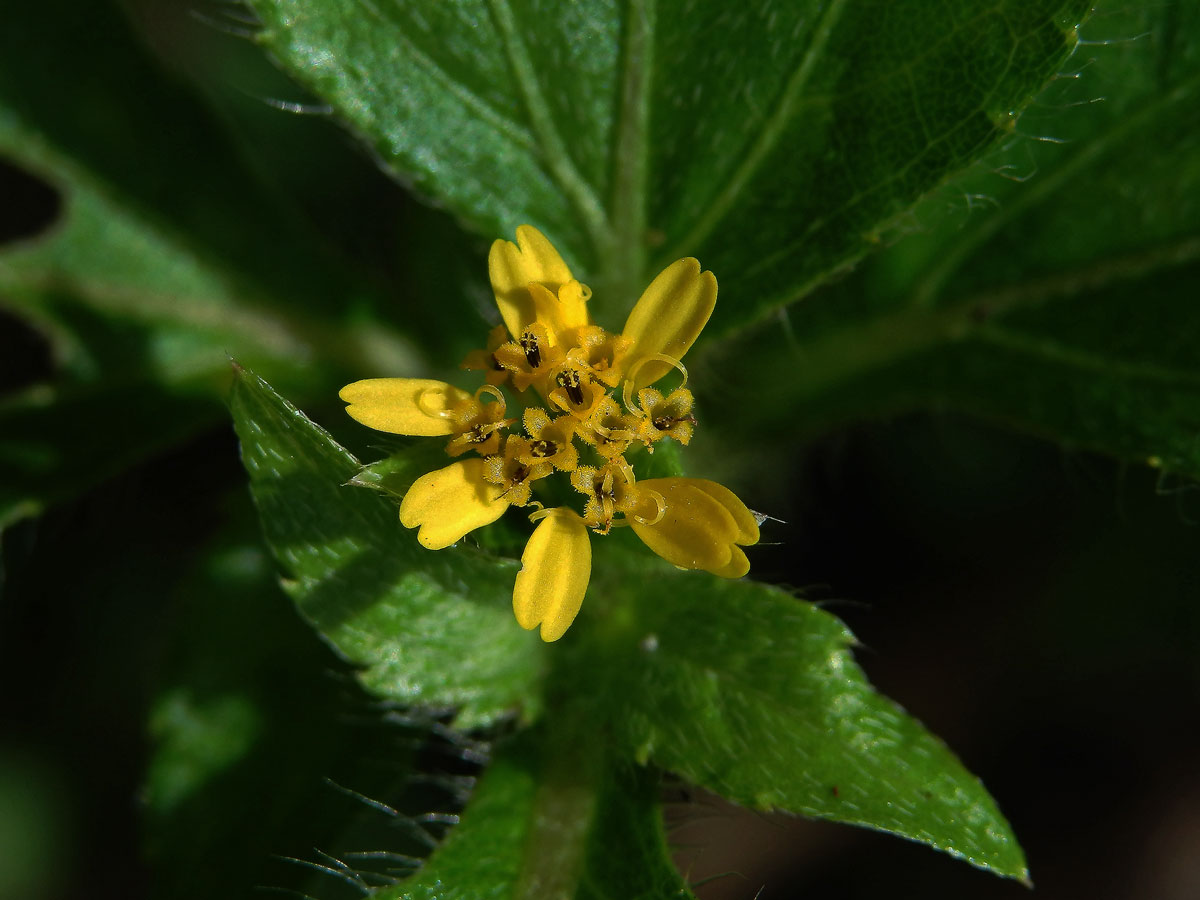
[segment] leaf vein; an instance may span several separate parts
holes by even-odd
[[[512,120],[465,84],[455,78],[430,55],[417,45],[402,29],[395,27],[396,23],[384,16],[370,0],[357,0],[361,6],[387,28],[390,37],[402,45],[416,66],[424,71],[431,79],[440,83],[466,106],[499,131],[525,149],[536,150],[537,145],[533,134],[521,124]]]
[[[1101,373],[1110,378],[1115,376],[1131,380],[1155,381],[1175,385],[1200,387],[1200,375],[1149,363],[1115,360],[1106,355],[1072,346],[1051,338],[1039,338],[1000,326],[990,326],[976,332],[976,338],[992,345],[1038,357],[1049,362],[1061,364],[1090,372]]]
[[[488,0],[502,39],[529,117],[533,133],[540,144],[541,154],[551,175],[574,205],[584,221],[596,249],[608,247],[611,237],[607,214],[596,193],[572,162],[565,143],[554,122],[552,114],[541,89],[533,62],[526,47],[519,34],[515,17],[507,0]]]
[[[704,242],[727,213],[751,179],[782,137],[801,95],[809,80],[847,4],[846,0],[834,0],[826,9],[798,66],[789,79],[771,116],[758,134],[742,162],[700,219],[667,257],[677,257],[685,255]]]

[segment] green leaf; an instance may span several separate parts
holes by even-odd
[[[710,366],[723,372],[730,396],[753,390],[765,404],[730,404],[719,409],[726,428],[768,435],[811,434],[852,419],[916,409],[956,409],[985,416],[1062,442],[1193,476],[1200,475],[1200,307],[1193,300],[1200,288],[1200,159],[1195,115],[1200,93],[1200,12],[1188,5],[1130,9],[1097,17],[1085,34],[1101,44],[1089,47],[1077,77],[1061,79],[1039,100],[1036,127],[1062,143],[1022,141],[917,213],[941,225],[901,242],[850,281],[811,298],[790,313],[788,333],[764,331]]]
[[[285,586],[298,608],[345,658],[364,667],[359,677],[369,691],[403,703],[457,709],[456,725],[465,729],[485,724],[516,710],[525,718],[536,718],[542,654],[537,638],[517,626],[511,613],[511,591],[518,564],[461,547],[433,552],[420,547],[413,533],[400,526],[394,504],[378,493],[346,484],[361,471],[358,461],[254,374],[237,369],[231,404],[236,428],[267,538],[285,574]]]
[[[628,308],[652,274],[679,256],[697,255],[723,282],[712,330],[730,329],[808,292],[879,245],[915,201],[1011,132],[1016,116],[1076,46],[1075,26],[1089,6],[1080,0],[1003,0],[980,7],[899,7],[866,0],[805,1],[780,7],[761,0],[738,4],[592,0],[562,5],[520,0],[364,5],[353,0],[252,0],[264,27],[260,39],[294,77],[334,107],[395,172],[487,237],[508,236],[525,221],[540,226],[616,308]]]
[[[692,897],[668,858],[657,800],[657,778],[650,769],[612,766],[590,756],[591,750],[559,722],[548,726],[559,732],[556,738],[542,730],[503,745],[479,782],[460,821],[418,874],[394,888],[377,891],[376,900],[474,900],[554,897],[581,900],[688,900]],[[546,744],[558,740],[565,745]]]
[[[51,0],[21,14],[21,27],[5,29],[0,38],[0,153],[38,174],[69,195],[78,183],[109,199],[125,218],[140,222],[152,241],[147,264],[175,262],[185,272],[207,268],[244,302],[269,297],[279,304],[298,295],[331,311],[346,294],[334,292],[340,283],[298,218],[259,181],[210,111],[154,61],[115,3],[90,4],[83,8],[68,0]],[[55,78],[29,78],[28,73],[51,56],[56,60]],[[174,260],[156,260],[152,252],[163,244],[177,248]],[[132,274],[122,258],[113,270],[126,277]],[[130,85],[139,85],[135,102],[131,101]]]
[[[475,788],[470,801],[459,822],[418,874],[393,889],[382,889],[374,895],[378,900],[467,900],[510,897],[519,876],[529,818],[537,787],[536,778],[526,759],[502,756],[493,760]]]
[[[189,249],[111,198],[86,177],[74,175],[61,224],[45,239],[0,252],[0,301],[48,335],[58,364],[57,379],[3,400],[0,411],[0,525],[65,498],[221,419],[223,412],[219,397],[228,385],[228,352],[239,352],[294,387],[313,389],[312,373],[297,374],[286,360],[310,358],[313,345],[286,319],[247,308],[217,270],[200,263]],[[47,150],[39,160],[46,170],[70,169],[69,161]]]
[[[850,655],[853,637],[837,618],[778,589],[745,581],[726,581],[704,574],[669,572],[666,567],[607,551],[597,562],[585,610],[590,618],[574,627],[597,632],[598,650],[579,652],[583,671],[606,673],[597,686],[597,704],[613,721],[620,737],[639,762],[651,761],[735,802],[763,810],[777,809],[886,831],[924,843],[1002,876],[1026,878],[1025,860],[1008,824],[987,792],[942,743],[893,703],[876,693]],[[630,596],[629,606],[604,597]]]

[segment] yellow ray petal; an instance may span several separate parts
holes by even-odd
[[[758,542],[760,535],[758,520],[743,502],[730,490],[717,482],[701,479],[690,479],[695,486],[706,493],[723,506],[733,519],[738,529],[738,534],[734,539],[735,543],[742,545],[752,545]]]
[[[494,241],[489,254],[489,274],[498,307],[511,336],[517,340],[526,326],[535,320],[535,308],[527,286],[532,282],[540,282],[556,292],[561,285],[573,280],[569,268],[550,242],[541,232],[529,225],[523,225],[516,228],[517,245],[503,240]]]
[[[750,564],[748,559],[740,547],[735,546],[731,548],[731,557],[726,566],[719,569],[711,570],[714,575],[727,578],[741,578],[749,572]]]
[[[437,550],[449,546],[474,529],[495,521],[509,507],[509,500],[491,496],[499,491],[485,481],[483,476],[485,461],[479,457],[454,463],[424,475],[416,481],[405,495],[400,508],[400,521],[407,528],[419,527],[418,540],[425,548]]]
[[[682,568],[721,572],[728,568],[733,557],[734,541],[740,532],[737,522],[720,502],[688,478],[662,478],[637,481],[639,495],[649,496],[652,491],[660,494],[665,504],[661,516],[643,522],[632,516],[629,521],[635,533],[652,551],[673,564]]]
[[[454,422],[446,413],[453,407],[469,399],[471,394],[444,382],[428,379],[400,378],[376,378],[359,381],[346,386],[339,393],[340,398],[348,403],[347,413],[358,422],[375,429],[391,433],[415,436],[440,436],[454,434]]]
[[[622,336],[632,341],[632,346],[620,365],[626,376],[645,359],[635,373],[635,389],[651,384],[673,369],[669,363],[651,358],[660,354],[679,361],[698,337],[714,309],[717,295],[717,281],[710,271],[701,272],[699,261],[693,258],[683,258],[670,265],[651,282],[629,315]]]
[[[559,639],[571,625],[579,610],[590,578],[591,558],[590,540],[585,525],[578,515],[567,509],[554,509],[545,516],[531,535],[522,556],[522,568],[517,575],[514,587],[513,606],[518,623],[524,628],[532,629],[540,623],[542,640],[549,642]]]

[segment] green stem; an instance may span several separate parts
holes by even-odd
[[[585,723],[561,710],[543,744],[543,768],[533,807],[533,818],[525,845],[522,872],[514,893],[515,900],[567,900],[575,896],[584,866],[588,839],[596,807],[598,786],[603,772],[603,754],[600,741],[590,739]]]

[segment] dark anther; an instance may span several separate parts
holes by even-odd
[[[514,470],[512,479],[514,484],[519,484],[525,481],[530,473],[530,468],[524,465],[519,465]]]
[[[493,352],[492,357],[492,366],[493,370],[498,371],[504,371],[504,367]]]
[[[584,397],[578,372],[572,369],[566,369],[557,376],[557,383],[565,389],[570,400],[575,405],[581,405],[584,401]]]
[[[490,434],[486,431],[484,425],[477,425],[472,428],[468,434],[468,441],[471,443],[483,443],[489,438]]]
[[[527,361],[531,368],[535,370],[540,366],[541,360],[540,350],[537,337],[532,331],[525,331],[520,338],[520,344],[525,354]]]
[[[662,416],[653,418],[652,423],[656,429],[663,431],[667,431],[675,424],[677,420],[670,417]]]
[[[530,452],[532,456],[540,458],[547,458],[553,456],[556,451],[556,447],[553,442],[539,439],[531,442],[530,448]]]

